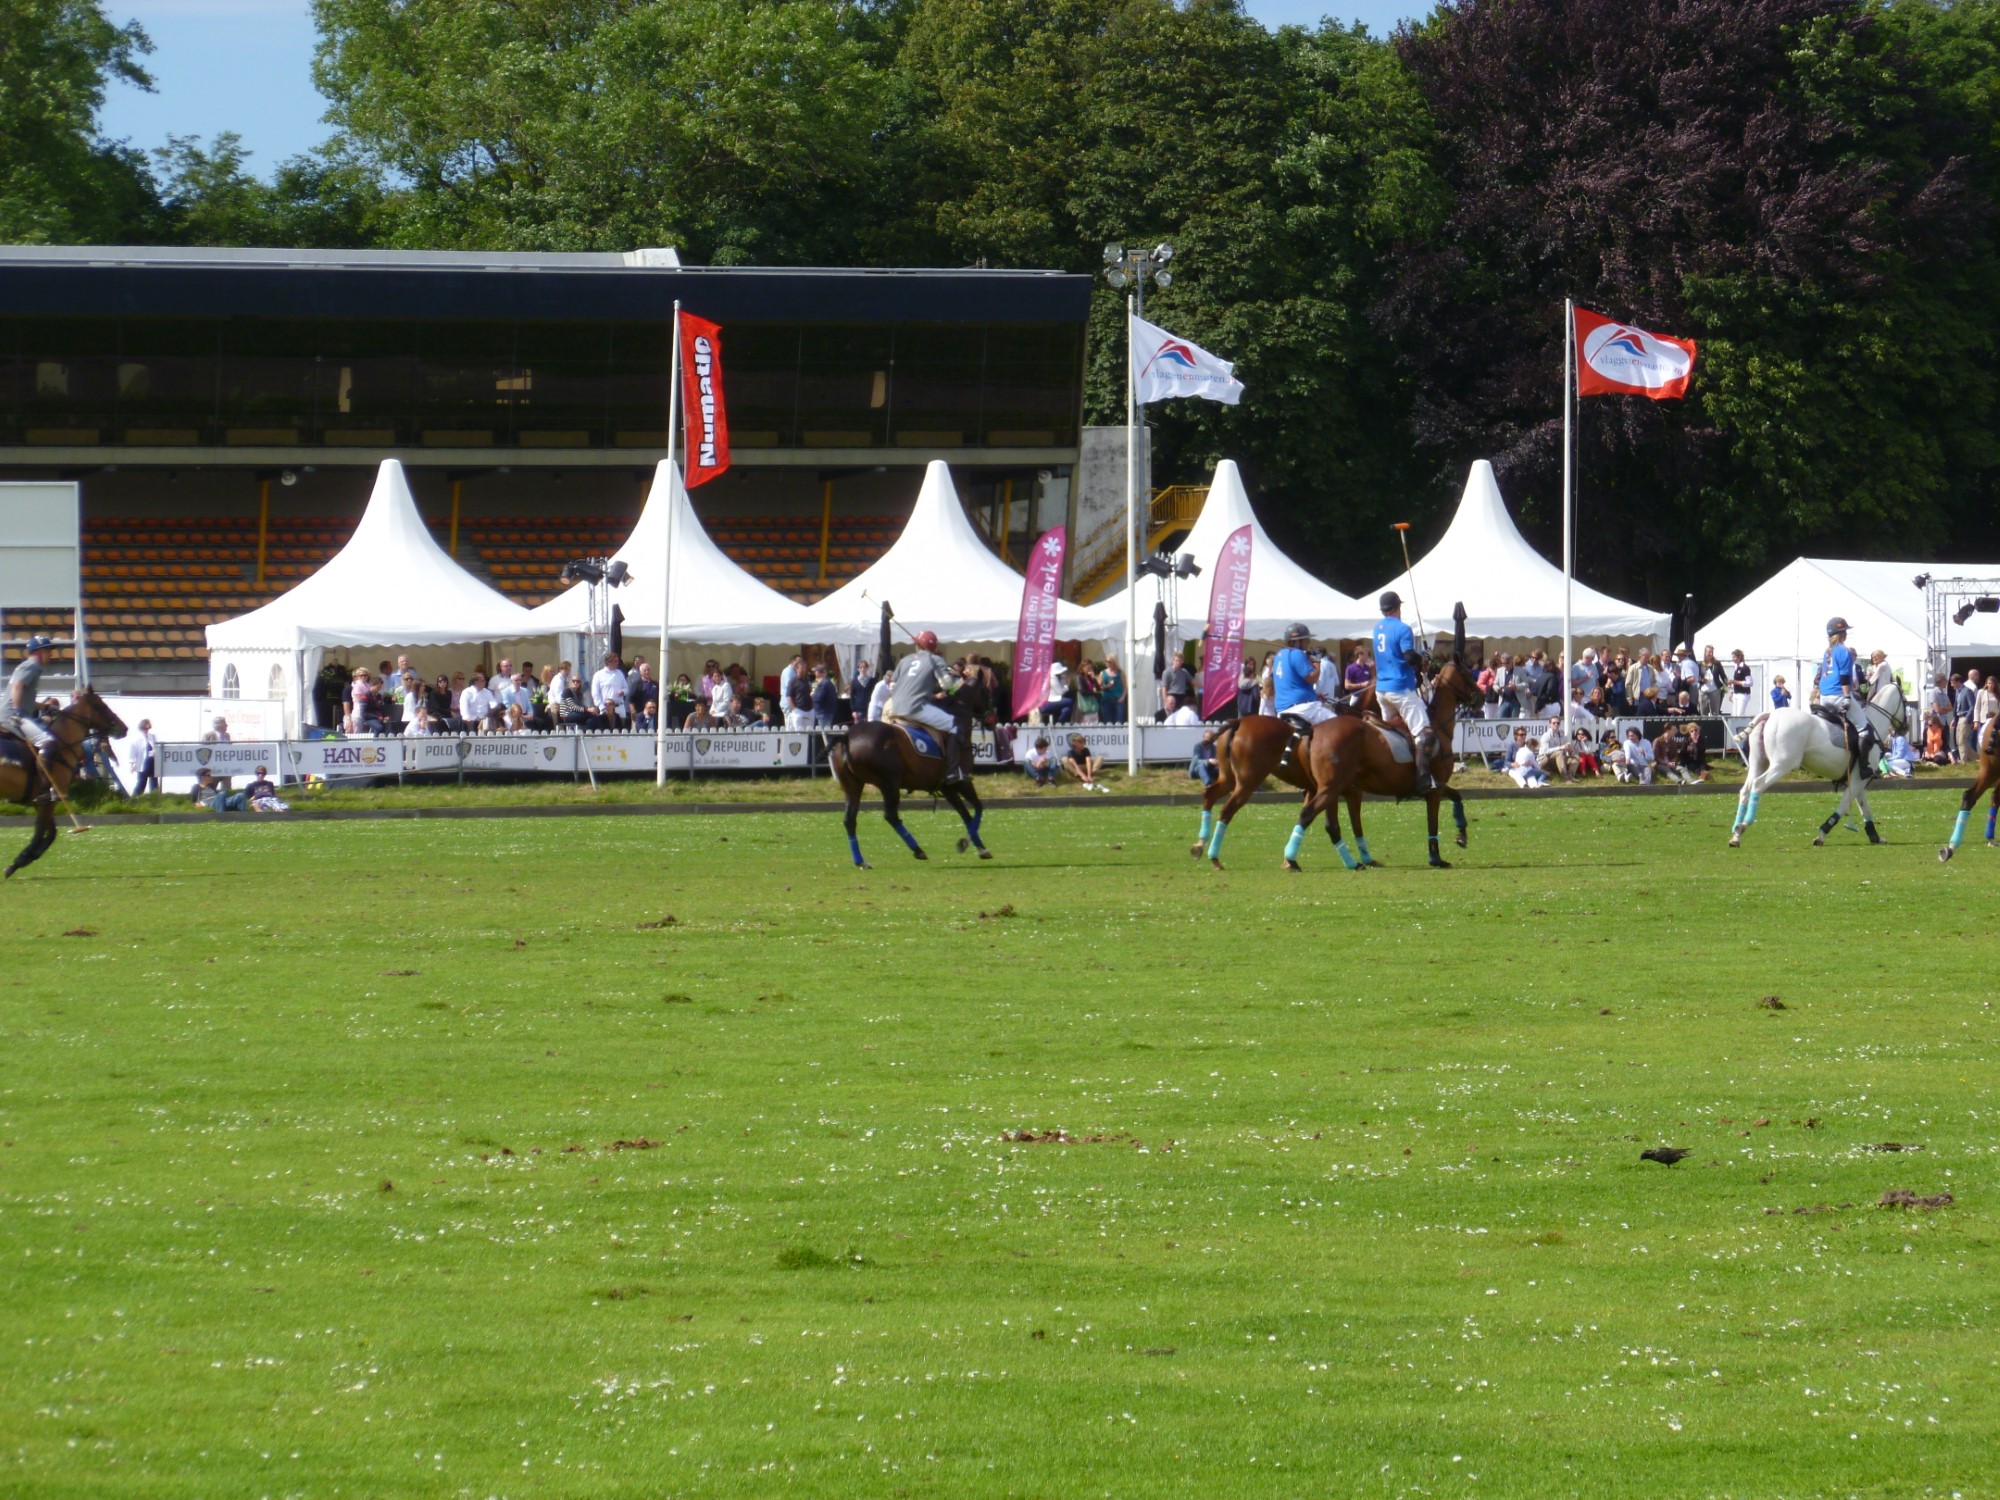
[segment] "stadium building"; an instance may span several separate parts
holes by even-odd
[[[609,254],[0,247],[0,479],[73,479],[81,482],[85,611],[93,676],[108,688],[197,691],[207,681],[202,626],[261,605],[324,563],[352,532],[381,458],[402,459],[432,531],[463,565],[526,605],[553,596],[565,561],[611,551],[630,531],[665,439],[673,303],[724,325],[732,471],[694,493],[702,519],[723,549],[775,587],[808,602],[860,571],[896,538],[929,460],[946,459],[974,519],[1002,555],[1017,559],[1038,530],[1071,519],[1080,453],[1088,276],[1039,271],[692,268],[666,249]],[[69,619],[10,610],[0,599],[0,631],[68,633]]]

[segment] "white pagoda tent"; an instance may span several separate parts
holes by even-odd
[[[1929,669],[1925,592],[1914,585],[1918,575],[2000,577],[2000,565],[1965,565],[1799,558],[1705,625],[1691,644],[1697,649],[1712,644],[1724,659],[1740,648],[1758,674],[1757,708],[1767,707],[1771,677],[1783,674],[1796,702],[1804,703],[1827,644],[1824,625],[1836,615],[1850,623],[1849,642],[1863,658],[1880,649],[1915,691],[1921,692]],[[1945,647],[1950,656],[2000,656],[2000,615],[1974,612],[1962,626],[1947,621]]]
[[[967,518],[945,461],[930,462],[911,517],[890,549],[862,573],[805,610],[804,640],[866,645],[879,640],[882,603],[889,603],[897,620],[910,632],[933,629],[946,647],[982,644],[1010,646],[1018,630],[1025,579],[989,549]],[[1086,631],[1088,613],[1064,600],[1059,606],[1057,636],[1073,640]]]
[[[609,593],[622,612],[625,636],[660,638],[661,578],[670,521],[672,533],[671,587],[667,607],[671,614],[671,641],[677,647],[782,645],[792,647],[816,639],[807,628],[806,608],[761,582],[726,555],[708,535],[692,505],[676,462],[661,460],[635,528],[612,556],[630,570],[630,583]],[[580,582],[529,612],[532,635],[578,635],[589,627],[590,584]],[[677,658],[671,669],[699,671],[699,660],[691,668]]]
[[[1420,561],[1382,586],[1402,596],[1404,617],[1414,625],[1419,605],[1425,625],[1434,636],[1450,630],[1454,603],[1465,604],[1468,635],[1511,651],[1530,647],[1560,650],[1564,616],[1564,579],[1561,569],[1538,553],[1520,534],[1506,508],[1491,463],[1482,459],[1473,463],[1459,507],[1445,535]],[[1670,615],[1620,601],[1576,580],[1571,585],[1571,623],[1579,654],[1585,646],[1665,647],[1671,626]]]
[[[527,610],[472,576],[439,547],[418,512],[401,462],[383,460],[366,509],[350,540],[332,559],[283,595],[246,614],[206,627],[212,695],[286,699],[288,720],[298,725],[326,652],[351,648],[406,652],[424,675],[465,666],[465,654],[423,649],[488,644],[505,648],[535,636]]]

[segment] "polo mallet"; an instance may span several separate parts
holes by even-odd
[[[1416,617],[1417,632],[1420,637],[1427,637],[1427,632],[1423,623],[1420,604],[1416,595],[1413,572],[1407,544],[1407,533],[1410,528],[1410,523],[1406,522],[1393,523],[1393,528],[1397,531],[1405,564],[1405,572],[1411,591],[1411,608]]]

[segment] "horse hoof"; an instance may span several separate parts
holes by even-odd
[[[863,871],[870,871],[874,868],[871,863],[864,861],[857,864],[856,868]]]
[[[1467,834],[1461,833],[1455,837],[1455,843],[1457,847],[1464,849],[1468,847]]]
[[[1819,835],[1813,841],[1813,847],[1824,847],[1826,840],[1825,835]]]
[[[1384,867],[1381,862],[1372,858],[1363,861],[1360,867],[1367,869],[1372,869]]]
[[[914,858],[919,861],[927,861],[928,857],[927,853],[919,849],[913,851]]]
[[[1740,847],[1740,834],[1733,833],[1728,843],[1728,847],[1733,849]]]
[[[1302,868],[1296,860],[1291,859],[1287,859],[1283,861],[1285,870],[1292,873],[1302,873]]]
[[[1211,858],[1210,863],[1212,870],[1216,872],[1221,872],[1224,868],[1220,858]]]
[[[1949,862],[1953,856],[1954,850],[1950,845],[1940,847],[1938,854],[1938,858],[1941,863]]]
[[[957,843],[957,851],[962,854],[968,851],[971,847],[969,838],[965,837],[961,837]]]
[[[983,860],[989,860],[993,858],[992,852],[988,848],[981,847],[978,851],[978,857]]]
[[[1437,869],[1449,869],[1453,866],[1448,862],[1441,859],[1433,859],[1429,862],[1430,868]]]
[[[1190,846],[1188,851],[1191,857],[1199,859],[1205,852],[1206,846],[1204,842],[1197,841]]]

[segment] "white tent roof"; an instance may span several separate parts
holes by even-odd
[[[631,569],[631,583],[615,591],[626,635],[660,635],[660,579],[669,515],[673,516],[670,610],[674,640],[715,645],[791,644],[813,639],[805,628],[806,608],[759,581],[724,554],[706,532],[692,506],[676,463],[663,459],[659,464],[645,505],[629,537],[613,556]],[[529,612],[530,634],[542,635],[585,630],[588,624],[588,584],[579,583]]]
[[[1936,565],[1804,558],[1800,557],[1699,630],[1696,648],[1713,643],[1722,654],[1740,648],[1752,661],[1818,662],[1826,647],[1825,625],[1829,618],[1842,615],[1850,624],[1849,643],[1864,656],[1880,648],[1898,665],[1922,664],[1928,652],[1924,592],[1913,585],[1917,574],[1928,571],[1940,577],[2000,577],[2000,565]],[[1974,613],[1963,626],[1947,624],[1947,639],[1952,655],[2000,655],[2000,616]]]
[[[943,643],[1012,641],[1017,635],[1025,578],[990,552],[966,517],[945,461],[930,462],[913,513],[894,545],[867,570],[804,611],[809,623],[804,638],[818,642],[863,644],[877,640],[884,600],[909,631],[935,630]],[[1065,601],[1059,605],[1057,635],[1072,640],[1081,634],[1085,612]]]
[[[1383,585],[1403,596],[1406,620],[1416,618],[1412,602],[1422,607],[1426,625],[1434,631],[1449,628],[1453,603],[1465,604],[1468,635],[1491,640],[1548,639],[1562,634],[1564,597],[1563,572],[1531,547],[1520,534],[1506,509],[1490,461],[1473,463],[1460,505],[1443,539],[1411,569]],[[1578,639],[1649,637],[1656,646],[1666,645],[1670,615],[1620,601],[1575,580],[1571,595],[1572,629]]]
[[[1197,639],[1206,628],[1210,593],[1206,580],[1213,577],[1217,560],[1228,537],[1245,524],[1253,528],[1245,639],[1278,640],[1292,623],[1305,622],[1317,636],[1359,635],[1371,627],[1374,617],[1360,603],[1314,577],[1278,549],[1254,514],[1235,461],[1219,461],[1200,515],[1180,551],[1191,554],[1204,571],[1200,578],[1181,583],[1177,592],[1180,617],[1178,632],[1182,639]],[[1090,607],[1095,636],[1120,640],[1126,630],[1128,587]],[[1158,580],[1145,578],[1139,581],[1139,628],[1143,638],[1150,639],[1152,610],[1162,588]]]
[[[366,510],[349,542],[319,570],[276,599],[242,616],[206,627],[210,650],[249,649],[296,651],[311,648],[417,646],[516,640],[531,634],[528,611],[470,575],[439,547],[418,513],[400,461],[383,461]]]

